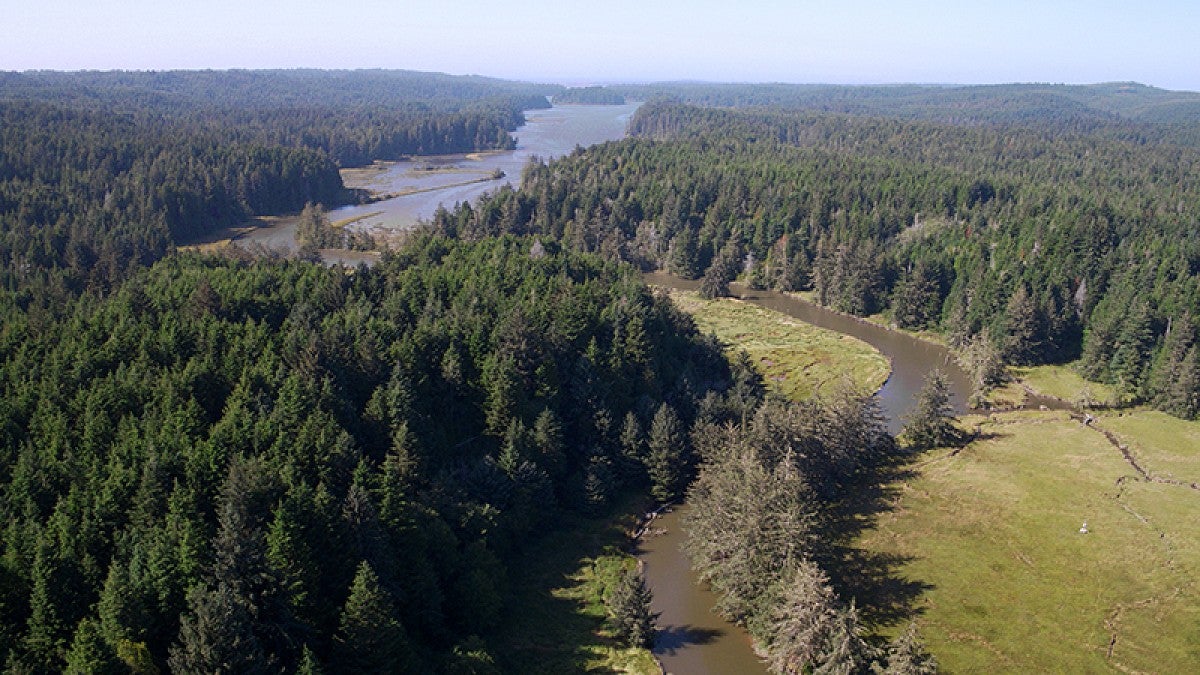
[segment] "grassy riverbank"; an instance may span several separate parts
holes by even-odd
[[[1032,367],[1009,367],[1009,373],[1019,383],[1040,394],[1062,400],[1072,404],[1087,404],[1093,406],[1114,406],[1120,404],[1120,396],[1114,388],[1108,385],[1090,381],[1084,378],[1070,365],[1044,365]]]
[[[1063,412],[1022,412],[965,420],[980,427],[981,437],[962,449],[927,452],[913,467],[912,475],[894,486],[892,507],[857,542],[863,550],[905,561],[897,570],[903,577],[931,585],[914,608],[931,651],[948,671],[1179,672],[1200,669],[1200,546],[1193,534],[1200,517],[1200,492],[1187,486],[1153,481],[1159,472],[1181,479],[1200,480],[1200,425],[1145,411],[1102,414],[1096,427],[1084,425]],[[1099,429],[1114,431],[1151,476],[1145,479]],[[1089,533],[1078,532],[1086,520]]]
[[[628,648],[614,640],[606,629],[603,596],[616,582],[622,569],[636,565],[636,559],[622,550],[638,521],[640,503],[632,499],[612,517],[597,519],[577,517],[546,537],[520,568],[523,572],[519,578],[512,580],[515,596],[495,651],[505,672],[538,673],[598,672],[649,675],[660,672],[649,650]]]
[[[790,399],[801,400],[848,380],[862,391],[877,391],[886,381],[891,368],[887,359],[865,342],[849,336],[823,329],[776,312],[734,299],[724,298],[706,302],[696,292],[672,290],[670,294],[674,302],[693,317],[703,332],[713,333],[731,350],[745,350],[768,384]]]

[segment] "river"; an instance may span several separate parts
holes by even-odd
[[[717,597],[700,583],[681,547],[685,538],[680,523],[688,507],[684,505],[653,521],[652,529],[662,534],[645,537],[640,544],[640,556],[646,564],[646,580],[654,595],[654,610],[660,613],[661,634],[655,652],[669,672],[681,675],[767,673],[765,668],[752,651],[749,635],[741,628],[727,622],[711,611]],[[891,363],[891,376],[877,394],[892,433],[900,431],[928,372],[938,367],[945,373],[950,384],[953,407],[957,413],[966,413],[971,386],[967,375],[946,348],[776,292],[751,290],[736,283],[731,290],[741,299],[821,327],[859,338],[880,351]],[[697,290],[700,282],[684,280],[659,272],[643,276],[649,284],[683,290]],[[1058,407],[1055,401],[1034,398],[1027,402]]]
[[[506,184],[519,185],[523,169],[531,158],[538,157],[544,160],[568,154],[576,148],[623,138],[628,121],[641,103],[631,103],[621,106],[575,105],[525,111],[526,123],[513,132],[518,141],[516,150],[478,153],[417,157],[342,172],[346,187],[365,189],[381,194],[398,196],[368,204],[344,206],[330,211],[329,216],[332,222],[349,222],[348,228],[384,235],[413,227],[419,220],[431,218],[440,204],[451,209],[456,203],[473,201],[486,192],[495,190]],[[260,227],[248,233],[239,241],[258,244],[274,249],[295,250],[296,218],[282,218],[270,227]],[[327,260],[338,252],[324,252]]]
[[[507,183],[519,183],[522,169],[531,157],[549,158],[568,154],[577,147],[623,138],[627,121],[639,104],[620,106],[566,106],[526,112],[527,123],[516,131],[519,146],[513,151],[416,158],[343,174],[348,187],[369,189],[382,194],[409,193],[370,204],[341,207],[329,213],[332,221],[352,221],[347,227],[381,233],[406,229],[433,215],[440,204],[450,208],[457,202],[470,201]],[[646,564],[646,579],[654,595],[654,610],[660,613],[660,634],[654,651],[669,672],[682,675],[765,673],[765,668],[753,652],[748,633],[711,612],[717,597],[699,582],[681,548],[684,536],[679,523],[687,505],[656,519],[651,527],[662,534],[644,537],[638,554]],[[742,299],[822,327],[863,339],[891,360],[892,374],[878,394],[890,431],[898,432],[927,373],[934,368],[942,368],[949,380],[955,411],[966,412],[970,381],[945,348],[778,293],[751,290],[735,285]],[[295,219],[281,219],[273,226],[253,230],[243,239],[275,248],[294,248]],[[648,274],[647,283],[687,290],[698,289],[698,282],[681,280],[664,274]],[[492,178],[497,170],[505,174],[503,178]]]

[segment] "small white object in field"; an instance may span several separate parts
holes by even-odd
[[[1082,526],[1079,531],[1082,534],[1087,534],[1088,532],[1087,522],[1085,521],[1084,521]]]

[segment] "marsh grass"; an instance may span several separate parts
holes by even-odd
[[[877,391],[886,382],[891,367],[885,357],[867,343],[847,335],[816,327],[783,314],[734,299],[724,298],[707,301],[694,292],[673,290],[670,295],[680,308],[692,315],[701,331],[714,334],[730,350],[745,350],[768,385],[793,400],[802,400],[839,386],[848,378],[861,391]]]

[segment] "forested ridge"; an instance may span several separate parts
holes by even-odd
[[[5,523],[0,561],[0,643],[7,668],[20,672],[111,672],[170,668],[176,672],[277,672],[323,664],[330,672],[480,672],[496,659],[487,638],[507,612],[506,568],[565,512],[603,513],[623,485],[672,497],[687,484],[691,453],[678,439],[701,413],[700,397],[723,389],[731,376],[718,348],[664,298],[651,296],[632,269],[528,239],[503,238],[472,244],[427,237],[355,274],[296,261],[243,262],[177,255],[136,274],[102,301],[84,296],[51,325],[6,320],[3,344],[3,479],[0,501]]]
[[[1081,355],[1086,375],[1118,385],[1129,399],[1150,401],[1187,418],[1200,413],[1200,384],[1193,317],[1200,313],[1200,191],[1195,172],[1200,152],[1186,144],[1026,125],[962,125],[768,109],[725,110],[661,102],[643,106],[630,124],[633,138],[588,149],[552,163],[528,167],[522,192],[500,192],[488,202],[435,218],[442,230],[472,237],[505,231],[549,233],[572,247],[708,280],[716,290],[741,273],[753,284],[786,290],[814,289],[822,303],[859,316],[885,310],[902,328],[940,328],[959,344],[982,334],[1013,364],[1069,361]]]
[[[0,73],[0,271],[7,289],[30,288],[31,282],[76,292],[89,285],[103,285],[124,278],[129,264],[146,264],[164,255],[173,245],[258,215],[297,212],[307,203],[339,204],[355,198],[343,186],[337,169],[410,154],[433,154],[515,147],[511,132],[523,122],[522,109],[549,106],[546,97],[558,87],[398,71],[175,71],[167,72]]]
[[[1062,130],[1110,130],[1135,124],[1145,131],[1159,125],[1168,125],[1170,134],[1185,132],[1191,144],[1200,139],[1194,126],[1200,121],[1200,93],[1159,89],[1133,82],[1117,82],[1087,85],[1039,84],[1035,83],[955,86],[919,85],[855,86],[814,84],[730,84],[687,82],[670,82],[606,87],[612,91],[637,100],[666,100],[713,107],[770,107],[861,116],[930,121],[967,126],[1015,124]]]
[[[0,73],[0,389],[0,659],[10,672],[511,672],[501,625],[516,612],[509,583],[546,533],[578,516],[606,517],[622,495],[693,503],[688,554],[720,598],[719,612],[747,628],[774,672],[930,672],[934,666],[910,630],[883,649],[864,629],[905,619],[905,607],[872,607],[862,621],[840,528],[853,529],[855,501],[900,461],[872,397],[849,391],[803,404],[770,398],[747,356],[727,360],[717,342],[639,278],[637,267],[704,278],[703,293],[720,296],[737,276],[758,287],[814,291],[819,302],[856,315],[882,312],[901,327],[944,331],[957,346],[998,353],[1013,364],[1080,360],[1086,374],[1186,418],[1200,414],[1200,361],[1194,317],[1200,312],[1200,187],[1188,96],[1137,90],[1136,106],[1119,85],[1085,93],[1023,87],[943,92],[917,88],[836,92],[803,87],[684,85],[711,105],[773,104],[775,108],[715,109],[662,100],[642,107],[631,123],[632,138],[527,167],[522,186],[438,212],[430,225],[371,268],[333,269],[297,260],[172,255],[176,242],[250,216],[348,199],[337,168],[399,154],[509,147],[521,112],[563,88],[399,72],[225,71],[209,73]],[[627,641],[645,645],[651,622],[645,587],[634,574],[611,592],[632,614],[612,617]]]
[[[553,102],[557,104],[622,105],[626,103],[625,97],[618,93],[608,88],[596,86],[570,88],[553,96]]]

